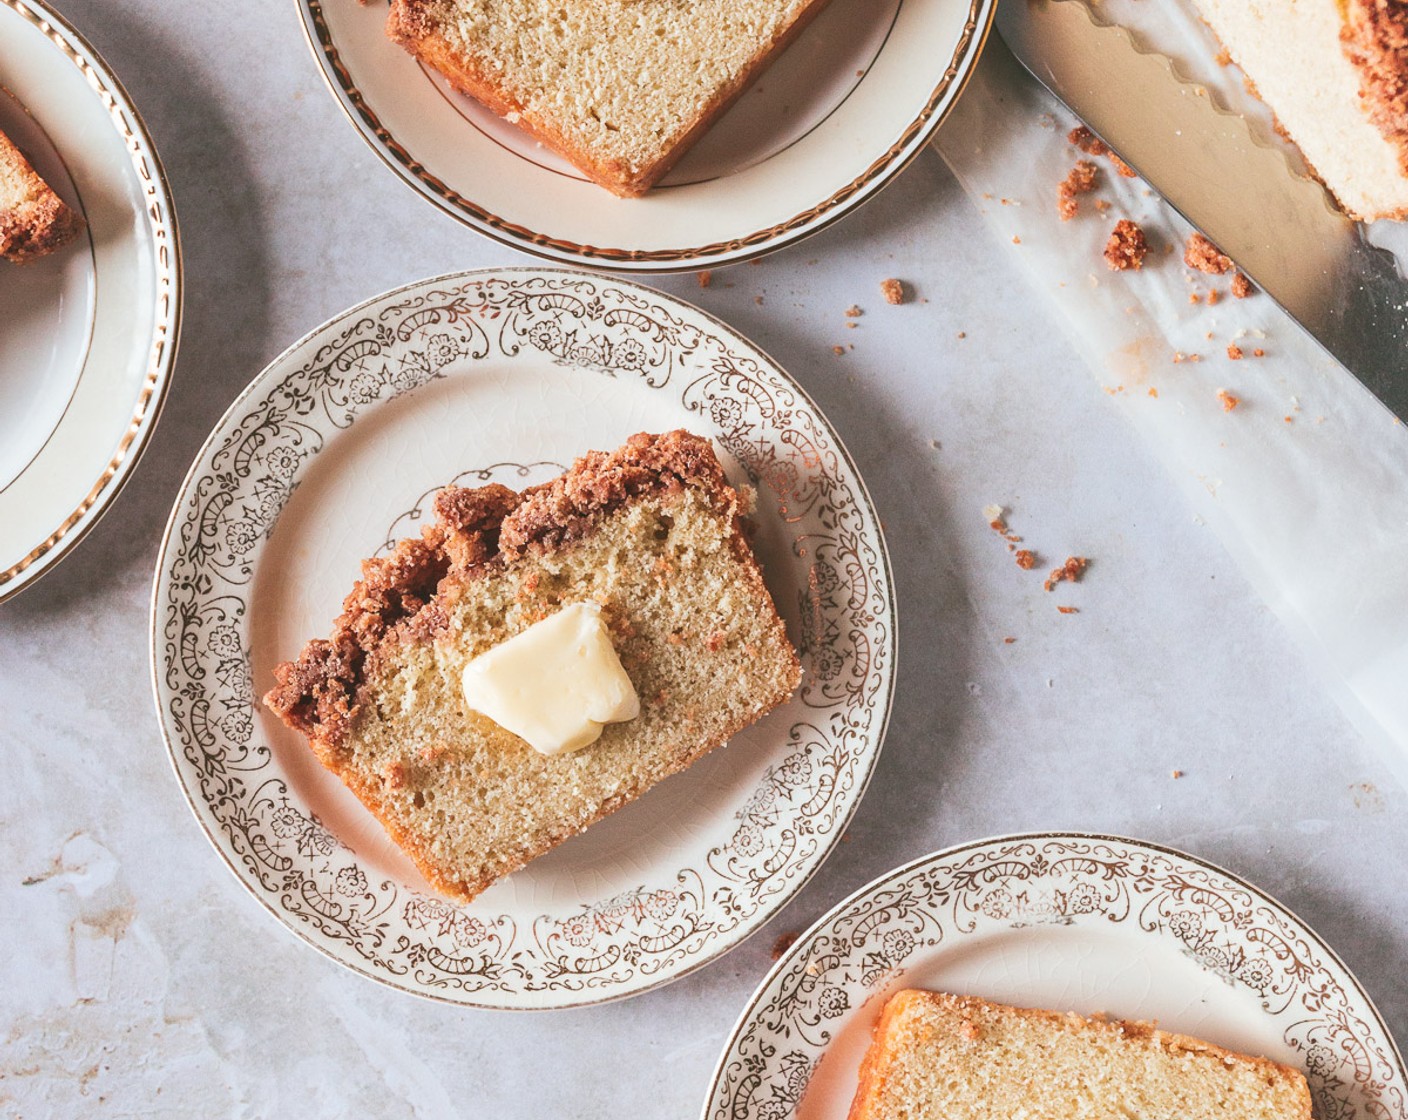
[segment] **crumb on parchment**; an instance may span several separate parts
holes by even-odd
[[[1135,223],[1127,219],[1121,219],[1116,224],[1107,242],[1104,252],[1104,257],[1110,269],[1119,271],[1140,269],[1148,250],[1147,240],[1141,228]]]
[[[711,270],[702,270],[697,273],[698,284],[701,289],[705,289],[709,288],[712,280],[712,274]]]
[[[1058,187],[1058,213],[1063,221],[1069,220],[1075,217],[1079,210],[1078,196],[1093,191],[1098,184],[1098,169],[1095,164],[1087,160],[1079,160]]]
[[[906,303],[909,299],[908,289],[904,282],[895,278],[888,278],[881,281],[880,288],[883,297],[888,304],[897,305]]]
[[[1194,232],[1189,235],[1184,252],[1184,263],[1189,267],[1208,274],[1222,275],[1233,268],[1233,262],[1211,241],[1200,232]]]
[[[1254,293],[1255,289],[1246,275],[1238,271],[1231,282],[1231,291],[1234,297],[1240,299],[1245,299]]]
[[[1222,405],[1224,411],[1229,412],[1237,408],[1241,399],[1230,393],[1224,388],[1219,388],[1216,395]]]
[[[1044,583],[1044,591],[1051,592],[1059,582],[1079,582],[1089,562],[1086,557],[1070,556],[1060,567],[1053,569]]]

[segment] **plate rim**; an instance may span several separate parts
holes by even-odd
[[[1035,830],[987,835],[948,846],[914,858],[884,872],[842,898],[807,927],[767,971],[751,993],[725,1039],[711,1075],[699,1113],[699,1120],[710,1120],[711,1109],[730,1056],[774,980],[792,964],[816,935],[865,897],[893,881],[912,874],[929,865],[992,845],[1048,840],[1115,843],[1143,849],[1179,859],[1223,877],[1287,917],[1342,970],[1386,1040],[1400,1076],[1408,1086],[1408,1069],[1403,1054],[1376,1004],[1354,972],[1310,924],[1268,892],[1221,865],[1172,846],[1153,841],[1108,832],[1073,830]]]
[[[154,303],[157,308],[144,378],[127,426],[115,449],[83,500],[62,518],[51,534],[0,574],[0,604],[14,597],[50,572],[96,526],[131,478],[157,426],[167,398],[179,346],[184,306],[184,265],[178,218],[168,177],[151,134],[128,91],[92,44],[68,21],[41,0],[0,0],[1,4],[35,26],[92,85],[97,80],[95,95],[110,100],[104,105],[109,123],[124,141],[131,165],[149,158],[150,174],[144,177],[156,195],[141,211],[144,221],[153,234]],[[130,118],[125,133],[116,127],[119,114]],[[166,220],[158,221],[152,214],[152,205],[159,206]],[[84,371],[91,359],[91,351],[84,356]],[[160,309],[164,301],[170,308],[164,316]]]
[[[499,1012],[536,1013],[599,1006],[651,993],[710,965],[761,931],[809,882],[834,853],[865,796],[877,768],[889,730],[898,675],[899,612],[891,559],[880,516],[864,479],[838,431],[802,385],[766,351],[716,316],[688,301],[632,279],[596,274],[571,267],[530,265],[459,270],[414,280],[380,292],[336,313],[295,340],[260,369],[223,412],[197,450],[179,486],[158,546],[149,600],[148,625],[148,663],[156,720],[173,777],[190,812],[222,864],[276,925],[338,965],[402,994],[456,1007]],[[702,317],[714,329],[754,351],[769,364],[831,430],[837,452],[854,476],[858,502],[874,524],[876,550],[886,586],[889,668],[885,691],[874,703],[883,703],[883,712],[873,734],[874,751],[822,853],[786,889],[773,898],[757,922],[700,959],[637,988],[554,1004],[518,1005],[495,1004],[402,985],[341,956],[287,920],[241,872],[203,816],[183,776],[177,750],[165,718],[159,644],[161,592],[169,546],[177,530],[189,490],[216,438],[268,378],[297,352],[340,323],[385,300],[437,284],[496,277],[508,274],[577,277],[623,285],[648,297],[676,304]]]
[[[448,217],[501,245],[558,265],[626,275],[660,275],[740,264],[801,243],[857,210],[892,182],[917,158],[957,104],[975,71],[993,28],[998,0],[971,0],[963,34],[969,39],[965,48],[960,39],[957,64],[943,72],[917,116],[906,125],[893,145],[851,182],[839,187],[805,211],[760,230],[709,245],[660,250],[632,250],[583,245],[535,232],[483,209],[425,170],[416,158],[396,140],[364,98],[342,60],[322,12],[324,0],[294,0],[307,46],[327,89],[358,135],[405,186]]]

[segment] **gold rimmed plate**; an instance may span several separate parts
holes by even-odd
[[[181,266],[177,228],[168,188],[151,140],[124,89],[78,32],[36,0],[0,0],[0,127],[87,224],[76,242],[25,266],[0,262],[0,574],[0,601],[17,593],[53,566],[96,522],[128,478],[156,422],[174,361],[181,310]]]
[[[929,855],[888,873],[844,900],[795,941],[756,990],[724,1048],[700,1120],[845,1120],[858,1083],[858,1071],[885,1001],[899,989],[918,988],[979,997],[1006,1004],[1142,1021],[1296,1067],[1307,1074],[1317,1117],[1408,1118],[1408,1074],[1393,1040],[1369,996],[1335,954],[1305,923],[1260,889],[1194,856],[1140,840],[1081,833],[1031,833],[976,841]]]
[[[396,173],[421,196],[473,228],[511,247],[559,262],[617,271],[672,272],[734,263],[784,247],[824,228],[871,198],[917,154],[947,114],[976,63],[992,19],[995,0],[834,0],[647,197],[622,201],[587,181],[575,169],[417,63],[385,36],[386,7],[327,0],[297,0],[306,33],[330,88],[361,135]]]
[[[247,888],[285,926],[350,969],[410,993],[486,1008],[542,1009],[594,1003],[640,993],[708,963],[756,929],[801,887],[839,840],[879,756],[894,680],[895,616],[889,567],[878,521],[860,478],[830,425],[792,379],[746,340],[692,306],[630,283],[566,270],[513,269],[435,277],[380,296],[331,320],[274,361],[233,405],[204,446],[177,500],[159,558],[152,613],[152,655],[157,707],[178,779],[210,841]],[[435,895],[373,817],[256,698],[273,684],[273,667],[329,628],[364,558],[418,532],[438,487],[500,482],[516,489],[551,478],[588,449],[613,449],[635,432],[685,428],[712,439],[733,481],[757,488],[754,548],[805,670],[798,694],[728,744],[464,905]]]

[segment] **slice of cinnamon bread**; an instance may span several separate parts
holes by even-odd
[[[849,1120],[990,1120],[996,1116],[1096,1120],[1135,1117],[1144,1120],[1311,1120],[1311,1102],[1305,1078],[1297,1071],[1262,1058],[1240,1055],[1190,1037],[1160,1031],[1145,1023],[1112,1021],[1005,1006],[977,998],[906,989],[893,995],[884,1008],[863,1066]]]
[[[305,737],[322,762],[350,787],[437,889],[463,901],[686,767],[792,695],[801,672],[743,531],[739,501],[707,440],[678,430],[661,436],[637,435],[616,452],[587,454],[560,478],[519,494],[500,486],[442,490],[435,500],[436,521],[383,559],[368,560],[329,641],[310,641],[297,661],[280,665],[265,704]],[[599,739],[579,749],[547,756],[468,705],[461,683],[466,664],[573,603],[598,604],[617,655],[640,700],[638,717],[605,725]],[[546,697],[557,681],[530,681]]]
[[[672,166],[824,5],[824,0],[454,0],[392,0],[388,35],[448,78],[455,87],[537,136],[597,183],[622,196],[642,195]]]
[[[13,262],[24,263],[46,255],[70,242],[83,226],[82,219],[58,197],[8,138],[0,131],[0,255]]]

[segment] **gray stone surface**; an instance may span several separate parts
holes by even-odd
[[[1181,847],[1245,876],[1301,914],[1359,975],[1398,1038],[1408,1038],[1404,953],[1408,916],[1408,799],[1323,691],[1280,628],[1087,373],[932,152],[863,211],[813,240],[761,263],[717,272],[707,291],[685,276],[658,285],[713,311],[773,354],[818,400],[852,450],[885,522],[899,595],[901,651],[895,710],[880,767],[845,841],[812,882],[758,937],[682,982],[626,1002],[573,1012],[498,1015],[433,1004],[369,984],[282,931],[221,865],[186,808],[161,744],[148,686],[148,594],[159,538],[180,481],[199,444],[236,392],[286,344],[343,307],[393,285],[449,269],[524,262],[420,202],[366,149],[323,88],[289,2],[185,6],[162,0],[64,0],[60,8],[102,52],[140,105],[173,181],[186,253],[186,325],[168,409],[133,480],[95,531],[47,577],[0,611],[0,1087],[0,1109],[26,1118],[83,1116],[676,1117],[697,1113],[726,1032],[769,964],[770,945],[876,875],[917,855],[976,836],[1045,827],[1112,831]],[[1095,562],[1071,597],[1081,614],[1061,616],[984,523],[986,503],[1009,505],[1014,529],[1051,558],[1080,552]],[[928,302],[886,307],[877,283],[888,275],[907,279]],[[843,311],[854,303],[866,312],[850,330]]]

